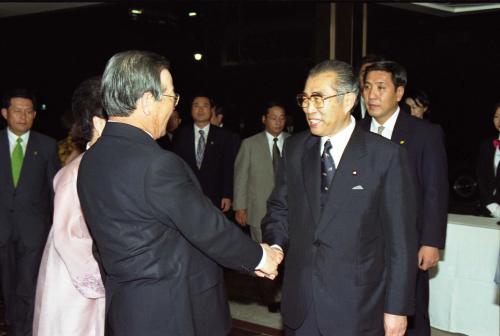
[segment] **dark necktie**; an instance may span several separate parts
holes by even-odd
[[[279,149],[277,145],[278,138],[276,136],[273,140],[274,143],[272,148],[272,152],[273,170],[275,175],[276,175],[278,167],[280,157],[281,157]]]
[[[204,136],[204,132],[203,130],[199,130],[199,132],[200,136],[197,144],[196,157],[196,162],[198,169],[201,169],[201,167],[204,155],[205,146],[206,144]]]
[[[334,161],[331,155],[330,156],[330,151],[332,147],[330,140],[327,140],[324,145],[323,152],[321,156],[321,196],[320,200],[321,206],[322,209],[326,201],[327,195],[336,170]]]

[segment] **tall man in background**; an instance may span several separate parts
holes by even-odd
[[[195,175],[185,162],[172,152],[163,150],[154,140],[164,135],[168,120],[180,96],[175,93],[168,61],[160,55],[141,51],[128,51],[114,55],[108,62],[102,78],[103,106],[110,117],[101,137],[85,154],[80,165],[78,181],[78,193],[86,220],[95,243],[98,261],[102,267],[106,293],[107,315],[107,336],[167,335],[178,336],[227,335],[230,328],[230,318],[222,272],[216,263],[232,268],[274,278],[283,256],[265,245],[260,246],[245,235],[218,210],[203,193]]]
[[[274,187],[275,174],[280,160],[284,142],[289,134],[283,131],[286,121],[285,108],[276,102],[268,102],[262,120],[265,130],[243,141],[235,161],[234,192],[234,200],[233,207],[236,221],[242,226],[248,225],[253,239],[258,242],[262,242],[261,222],[266,212],[266,202]],[[277,283],[266,279],[257,279],[260,296],[271,312],[277,312],[279,305],[276,300]]]
[[[230,211],[233,197],[233,183],[234,161],[236,153],[234,146],[234,141],[233,134],[224,128],[213,125],[210,122],[215,104],[211,98],[204,95],[198,95],[192,100],[191,109],[191,113],[194,123],[178,129],[173,139],[173,151],[182,158],[184,159],[194,172],[200,183],[205,194],[212,200],[213,204],[224,212]]]
[[[417,232],[416,241],[418,245],[418,268],[416,287],[416,300],[415,315],[409,318],[408,335],[430,336],[431,331],[428,312],[429,294],[429,283],[428,270],[436,265],[439,260],[439,249],[444,248],[445,244],[448,207],[448,185],[447,160],[444,142],[444,135],[440,127],[427,121],[413,117],[400,109],[399,102],[403,96],[407,80],[406,70],[400,65],[391,61],[375,62],[366,69],[362,94],[371,117],[361,121],[364,129],[379,134],[406,149],[409,158],[411,171],[414,182],[417,201]]]
[[[57,153],[57,145],[55,140],[37,132],[31,130],[36,114],[36,98],[25,89],[15,89],[3,98],[2,115],[7,120],[7,127],[0,132],[0,265],[3,297],[5,304],[6,323],[11,325],[12,336],[31,335],[35,293],[38,270],[51,221],[53,194],[52,181],[60,165]]]
[[[416,250],[415,229],[415,202],[412,182],[406,153],[402,148],[355,126],[351,111],[357,99],[358,84],[350,66],[344,62],[329,60],[318,64],[310,70],[303,92],[296,97],[307,118],[310,130],[288,137],[279,167],[275,187],[268,201],[268,211],[262,223],[263,240],[271,245],[277,245],[285,251],[285,269],[281,309],[285,326],[285,335],[306,336],[332,335],[353,336],[374,335],[403,336],[406,329],[406,316],[413,313]]]

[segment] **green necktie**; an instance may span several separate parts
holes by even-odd
[[[16,141],[17,143],[12,153],[11,162],[13,181],[15,187],[16,187],[19,179],[24,157],[23,151],[21,143],[22,143],[22,138],[18,137]]]

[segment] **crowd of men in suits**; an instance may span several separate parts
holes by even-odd
[[[372,55],[364,58],[355,77],[351,65],[335,60],[323,61],[311,69],[297,101],[304,113],[310,129],[293,135],[284,132],[286,111],[279,102],[269,102],[262,110],[263,131],[242,141],[238,135],[222,126],[212,97],[202,92],[191,99],[192,124],[182,124],[175,107],[178,101],[166,59],[152,53],[134,51],[117,54],[108,62],[103,78],[103,104],[110,118],[102,137],[84,157],[77,188],[105,281],[110,335],[222,335],[229,330],[228,308],[219,265],[257,274],[259,293],[270,311],[278,311],[275,278],[284,253],[282,300],[281,309],[286,335],[412,335],[430,335],[428,270],[436,265],[445,242],[448,204],[447,164],[443,132],[438,125],[410,116],[401,103],[407,83],[407,73],[400,64]],[[9,126],[0,132],[0,268],[6,321],[14,335],[30,335],[34,293],[38,267],[51,221],[52,180],[59,167],[55,140],[31,130],[37,112],[35,97],[25,90],[14,90],[3,99],[2,114]],[[144,75],[157,81],[154,87],[121,87]],[[248,229],[255,244],[228,220],[228,216]],[[136,93],[120,102],[119,90]],[[130,69],[120,65],[127,63],[140,65]],[[176,318],[165,319],[167,312]],[[142,251],[131,251],[130,245]]]

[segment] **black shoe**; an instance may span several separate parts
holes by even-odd
[[[275,303],[268,304],[268,311],[272,313],[276,313],[280,311],[280,302],[273,302]]]

